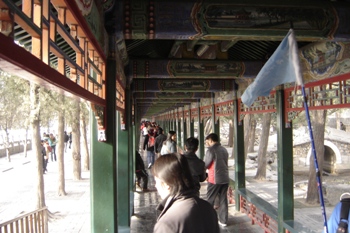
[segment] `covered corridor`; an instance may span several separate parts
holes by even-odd
[[[342,108],[350,108],[349,34],[348,21],[350,5],[347,1],[303,1],[295,0],[291,3],[268,1],[263,3],[259,0],[245,1],[175,1],[109,0],[105,1],[83,0],[0,0],[0,69],[28,80],[35,84],[74,98],[78,101],[84,99],[91,104],[91,175],[91,232],[116,232],[130,229],[137,203],[147,203],[156,200],[144,198],[154,193],[134,194],[134,152],[139,144],[141,120],[154,121],[162,125],[166,132],[173,128],[179,133],[178,144],[182,148],[186,138],[196,133],[200,142],[199,157],[204,157],[204,121],[211,120],[211,131],[220,134],[220,119],[228,116],[233,122],[234,133],[232,180],[232,188],[235,192],[235,211],[244,211],[244,203],[252,203],[253,209],[257,206],[271,219],[277,220],[273,226],[266,226],[266,231],[277,232],[299,232],[304,226],[296,217],[293,189],[293,121],[303,110],[303,99],[300,88],[296,88],[292,82],[275,87],[268,96],[258,98],[251,107],[242,103],[241,96],[287,33],[292,22],[296,33],[302,70],[308,96],[307,101],[311,110]],[[278,181],[275,188],[275,206],[257,195],[246,180],[244,122],[248,114],[276,114],[278,139],[277,157],[278,163]],[[33,151],[38,151],[34,144]]]

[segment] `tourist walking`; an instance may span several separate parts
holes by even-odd
[[[220,226],[227,226],[228,214],[228,205],[227,192],[229,183],[228,162],[228,153],[225,147],[221,146],[221,145],[218,141],[218,134],[212,133],[205,138],[205,142],[208,147],[204,159],[205,165],[208,170],[208,175],[207,198],[208,202],[213,206],[216,198],[218,197],[219,199],[218,216]]]
[[[196,191],[198,196],[200,195],[200,189],[201,187],[200,182],[201,182],[205,181],[206,177],[206,170],[204,161],[199,158],[196,154],[196,152],[198,149],[199,141],[198,139],[193,137],[189,137],[185,142],[185,151],[183,155],[187,160],[188,162],[191,173],[195,186]]]

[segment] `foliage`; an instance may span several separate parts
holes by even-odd
[[[0,128],[8,133],[8,130],[14,129],[27,128],[28,124],[28,120],[30,111],[29,94],[29,85],[28,81],[22,79],[11,75],[7,73],[0,70]]]

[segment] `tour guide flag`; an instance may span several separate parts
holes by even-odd
[[[279,85],[286,83],[295,82],[299,85],[303,84],[302,83],[302,79],[300,69],[299,59],[298,54],[298,50],[294,34],[294,30],[290,29],[288,33],[276,50],[273,54],[265,64],[258,74],[256,78],[252,84],[250,84],[241,97],[242,102],[249,107],[251,106],[257,97],[262,96],[268,96],[272,88]]]

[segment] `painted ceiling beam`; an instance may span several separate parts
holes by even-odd
[[[350,38],[348,31],[348,20],[350,13],[350,4],[346,2],[336,2],[325,0],[314,1],[296,0],[291,2],[275,0],[267,1],[254,0],[248,1],[244,0],[230,1],[221,0],[217,1],[205,1],[189,0],[187,1],[154,1],[151,10],[148,6],[148,1],[138,1],[137,4],[131,4],[128,0],[120,4],[117,21],[124,22],[119,29],[123,34],[125,39],[163,39],[186,40],[254,40],[281,41],[289,30],[292,22],[298,41],[317,41],[326,39],[345,40]]]
[[[211,98],[212,94],[212,92],[202,92],[198,93],[190,92],[151,92],[147,91],[145,92],[140,92],[134,93],[133,97],[136,99],[149,99],[147,100],[160,99],[169,100],[170,102],[170,99],[188,99],[188,100],[204,98]]]
[[[126,76],[131,79],[164,79],[175,78],[187,79],[185,78],[194,79],[196,78],[201,79],[238,79],[255,78],[258,73],[266,61],[261,61],[257,62],[253,61],[249,62],[224,60],[203,60],[187,59],[189,60],[182,59],[180,60],[172,59],[170,60],[130,60],[129,64],[125,69]]]
[[[135,79],[133,82],[133,90],[136,92],[140,92],[140,95],[150,95],[154,96],[157,95],[159,96],[161,94],[153,93],[151,92],[169,92],[167,93],[176,92],[183,92],[190,93],[187,95],[201,95],[197,92],[208,92],[229,91],[233,90],[235,79],[227,80],[229,79],[219,80],[208,80],[210,79],[201,80],[197,79],[181,80],[172,79],[168,80],[144,79]]]

